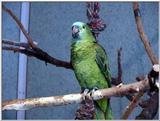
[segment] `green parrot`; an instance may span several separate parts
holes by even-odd
[[[88,25],[82,22],[75,22],[72,26],[72,33],[71,52],[71,61],[77,80],[78,80],[82,90],[83,92],[85,88],[86,89],[93,90],[93,89],[98,88],[98,89],[107,88],[111,87],[110,80],[111,82],[111,75],[109,67],[108,60],[106,53],[102,46],[97,43],[96,39],[93,34],[91,30]],[[94,101],[95,113],[94,118],[97,119],[112,119],[112,113],[109,104],[109,99],[102,99],[100,100]]]

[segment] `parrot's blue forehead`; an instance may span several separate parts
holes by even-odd
[[[74,22],[72,26],[82,26],[86,24],[82,22],[75,22],[75,24]]]

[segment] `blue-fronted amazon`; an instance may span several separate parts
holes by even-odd
[[[99,89],[105,88],[109,88],[110,86],[111,76],[109,68],[108,59],[105,51],[101,45],[99,45],[91,31],[91,30],[87,24],[80,22],[75,22],[72,26],[72,33],[71,52],[71,60],[72,64],[77,80],[78,80],[82,90],[87,89],[93,90],[95,87]],[[112,113],[109,104],[109,99],[102,99],[100,100],[94,101],[95,113],[94,118],[97,119],[112,119]]]

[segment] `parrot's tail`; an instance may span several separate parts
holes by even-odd
[[[105,99],[94,102],[95,110],[95,119],[102,119],[100,120],[105,119],[111,120],[112,118],[113,120],[112,113],[111,109],[109,105],[109,101],[107,100],[104,101],[104,100]],[[107,102],[107,105],[104,103]]]

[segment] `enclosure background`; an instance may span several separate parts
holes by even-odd
[[[132,9],[132,3],[119,3],[103,2],[101,5],[100,15],[104,20],[107,25],[105,31],[101,33],[98,39],[100,44],[104,47],[109,57],[109,59],[112,76],[117,77],[117,49],[122,47],[122,55],[123,79],[124,83],[132,83],[135,79],[136,76],[147,74],[151,68],[151,63],[145,51],[136,28],[133,10]],[[78,21],[87,22],[86,13],[86,4],[81,2],[76,3],[72,2],[65,3],[61,2],[51,3],[44,3],[32,2],[30,5],[30,10],[29,33],[33,40],[37,41],[39,46],[51,55],[59,59],[69,61],[70,59],[71,26],[73,22]],[[72,70],[58,67],[48,64],[46,65],[44,62],[32,57],[28,57],[27,74],[27,98],[36,97],[58,95],[62,95],[71,93],[80,92],[80,88]],[[2,56],[2,101],[17,98],[17,94],[18,54],[11,52],[3,51]],[[158,3],[140,3],[140,7],[144,29],[149,39],[154,52],[158,58]],[[63,106],[43,108],[38,108],[26,111],[26,119],[74,119],[74,114],[79,104],[72,104]],[[10,16],[6,12],[2,11],[2,38],[11,39],[19,41],[19,30],[16,24]],[[115,97],[111,99],[111,105],[113,112],[114,118],[117,119],[122,115],[122,113],[129,102],[126,98],[119,98]],[[4,3],[9,8],[20,18],[21,3],[11,3]],[[3,111],[3,119],[16,119],[16,111]],[[137,107],[129,118],[132,119],[142,110]]]

